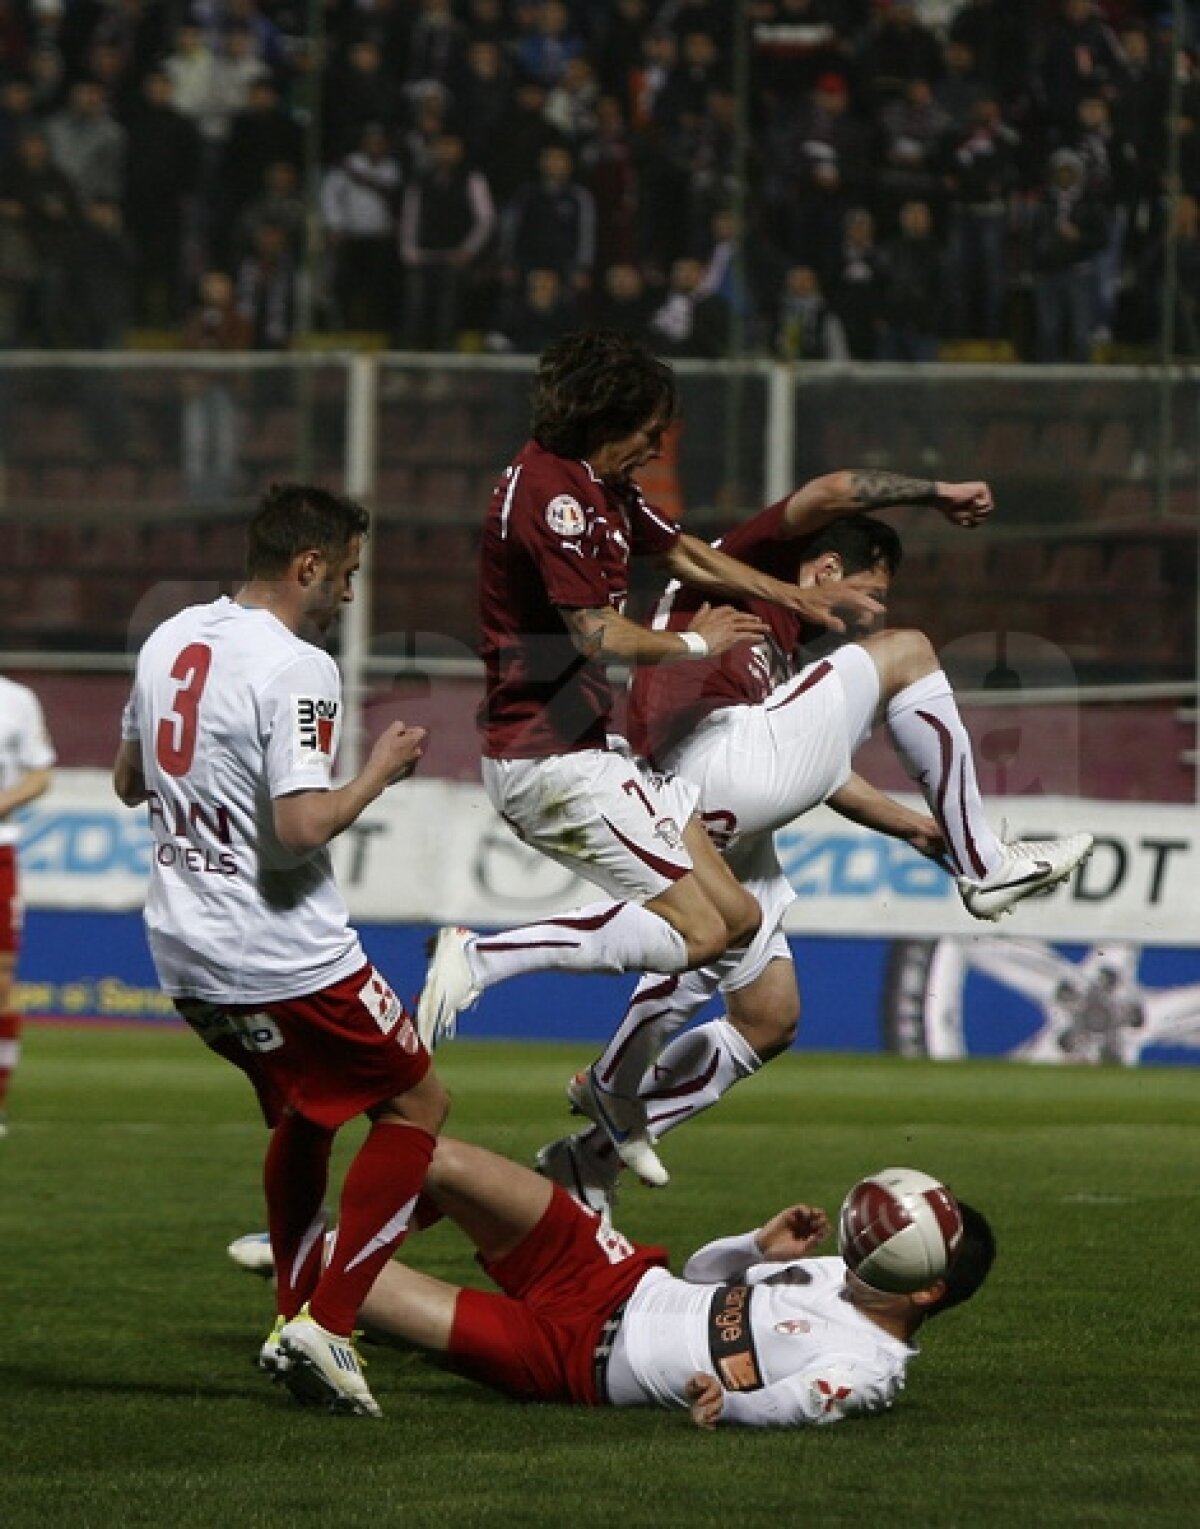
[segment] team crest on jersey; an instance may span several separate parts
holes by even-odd
[[[314,697],[294,695],[293,700],[296,729],[297,747],[301,757],[319,755],[332,758],[335,741],[339,707],[339,702],[325,697]]]
[[[578,537],[583,535],[587,525],[585,513],[579,502],[572,496],[563,494],[555,497],[546,505],[545,516],[548,525],[555,534],[566,537]]]
[[[676,821],[671,818],[663,818],[658,821],[655,827],[655,833],[666,845],[670,850],[678,850],[682,848],[682,835]]]

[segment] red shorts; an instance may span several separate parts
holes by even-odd
[[[208,1046],[245,1071],[255,1088],[268,1125],[274,1126],[286,1107],[322,1127],[334,1130],[352,1118],[418,1085],[430,1068],[430,1057],[418,1038],[411,1019],[382,976],[368,963],[357,974],[310,995],[253,1005],[220,1005],[189,999],[176,1000],[176,1006]]]
[[[557,1186],[542,1220],[511,1253],[482,1267],[506,1294],[500,1295],[464,1288],[458,1296],[448,1352],[458,1367],[469,1375],[521,1399],[599,1404],[594,1377],[595,1352],[606,1320],[626,1301],[647,1271],[668,1264],[666,1249],[631,1243]]]
[[[16,846],[0,846],[0,954],[15,954],[20,950],[23,908],[19,894]]]

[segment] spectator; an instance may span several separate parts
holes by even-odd
[[[617,330],[643,340],[648,339],[648,324],[655,305],[638,265],[628,262],[610,265],[605,271],[599,288],[595,310],[595,319],[598,327]]]
[[[307,243],[308,209],[300,191],[299,175],[296,166],[288,160],[282,159],[267,165],[260,193],[244,209],[236,227],[233,242],[235,255],[239,260],[253,245],[258,228],[266,221],[285,229],[289,253],[299,266],[303,264]]]
[[[730,332],[730,313],[725,301],[715,294],[705,294],[701,287],[705,267],[696,259],[685,257],[673,262],[666,298],[650,318],[648,337],[653,348],[662,355],[675,358],[720,358],[725,352]]]
[[[946,286],[944,255],[936,234],[929,203],[912,199],[900,208],[898,233],[884,243],[881,252],[883,283],[881,314],[882,324],[878,354],[882,360],[925,362],[937,360],[939,324]]]
[[[402,169],[408,176],[418,176],[426,172],[432,164],[434,144],[441,135],[449,129],[450,99],[446,91],[434,82],[425,82],[410,93],[410,119],[402,134]]]
[[[770,346],[771,317],[776,306],[778,293],[786,270],[786,259],[761,232],[751,230],[749,237],[740,236],[737,213],[728,208],[720,208],[711,216],[700,291],[701,296],[717,295],[721,298],[730,317],[738,326],[741,350]]]
[[[987,94],[976,103],[969,132],[949,146],[946,179],[949,200],[948,273],[948,328],[953,336],[977,335],[991,340],[1001,336],[1007,289],[1006,250],[1010,196],[1020,180],[1017,159],[1019,136],[1003,119],[998,99]]]
[[[950,120],[949,131],[956,136],[964,133],[970,124],[976,104],[986,92],[986,87],[977,70],[974,55],[969,45],[961,39],[949,38],[943,46],[943,71],[933,88],[934,99]]]
[[[1116,35],[1099,13],[1095,0],[1062,0],[1062,14],[1058,23],[1051,26],[1045,42],[1040,71],[1041,90],[1049,117],[1063,130],[1069,133],[1074,123],[1079,102],[1084,94],[1117,90],[1124,76],[1124,61]]]
[[[851,106],[849,88],[843,75],[829,74],[820,77],[789,129],[771,151],[782,235],[790,253],[830,276],[845,214],[855,198],[867,194],[870,160],[868,131]]]
[[[602,91],[615,97],[626,111],[631,107],[633,77],[642,56],[642,41],[650,25],[650,0],[614,0],[607,8],[607,20],[596,53],[597,72]]]
[[[275,162],[288,162],[299,170],[304,158],[303,130],[294,116],[280,101],[278,90],[269,76],[264,74],[250,81],[244,105],[232,116],[227,143],[223,154],[221,180],[223,200],[222,234],[227,236],[246,205],[264,186],[268,167]],[[248,43],[254,34],[243,30],[237,35]]]
[[[902,94],[885,102],[879,113],[880,159],[877,182],[881,213],[890,222],[901,204],[914,199],[933,202],[939,199],[942,191],[941,169],[944,141],[952,128],[952,120],[937,102],[928,78],[917,77],[907,81]]]
[[[569,60],[558,82],[549,91],[544,112],[547,121],[567,143],[576,148],[594,135],[597,125],[596,114],[599,90],[593,66],[587,57],[580,55]]]
[[[140,264],[137,250],[125,231],[119,204],[112,200],[95,199],[84,204],[81,224],[71,249],[69,280],[72,297],[71,324],[73,344],[82,350],[121,349],[135,312],[135,280]],[[107,446],[115,451],[117,443],[109,436]]]
[[[46,136],[54,164],[66,174],[81,201],[96,200],[119,201],[124,193],[127,134],[111,115],[103,87],[91,81],[79,81],[71,87],[68,106],[51,117],[46,125]]]
[[[1039,362],[1068,361],[1085,364],[1091,358],[1092,300],[1095,261],[1105,245],[1108,230],[1105,209],[1087,190],[1083,163],[1074,151],[1064,148],[1053,152],[1048,163],[1047,187],[1033,210],[1031,237],[1035,314],[1035,359]]]
[[[359,147],[364,128],[371,124],[380,124],[390,136],[398,130],[404,111],[404,95],[393,75],[384,66],[384,51],[374,39],[364,38],[352,43],[342,60],[329,73],[324,94],[323,125],[324,151],[327,162],[337,163]]]
[[[679,47],[679,55],[654,103],[653,119],[660,132],[670,132],[686,118],[699,119],[705,116],[711,90],[725,87],[729,80],[713,37],[702,31],[694,31],[682,36]]]
[[[70,179],[52,163],[46,134],[38,129],[27,129],[19,140],[15,156],[0,171],[0,214],[23,233],[33,257],[33,275],[22,294],[27,305],[16,326],[22,341],[51,348],[68,343],[69,303],[68,269],[80,220],[78,199]]]
[[[39,120],[43,120],[62,106],[67,92],[68,79],[65,61],[59,49],[50,42],[42,42],[35,47],[30,55],[29,74],[32,91],[33,110]]]
[[[186,373],[182,380],[183,398],[182,418],[184,479],[186,496],[192,503],[221,502],[233,496],[237,487],[239,447],[238,417],[234,389],[228,373],[208,369]],[[253,339],[251,323],[238,308],[233,282],[225,273],[211,270],[201,277],[198,303],[189,314],[184,333],[184,346],[189,351],[236,352],[248,349]]]
[[[461,75],[467,40],[464,30],[453,16],[451,0],[418,0],[418,12],[407,39],[403,72],[404,83],[411,90],[433,85],[445,92],[451,92]]]
[[[638,253],[638,224],[639,180],[635,149],[629,136],[621,103],[614,95],[603,95],[597,102],[596,131],[582,149],[580,155],[581,178],[593,197],[596,211],[596,262],[599,267],[635,261]]]
[[[28,79],[22,76],[14,76],[0,81],[0,164],[4,163],[15,151],[22,132],[28,127],[36,126],[38,120],[34,112],[32,87]]]
[[[1036,36],[1033,13],[1040,7],[1039,0],[966,0],[950,23],[949,35],[952,40],[966,44],[974,57],[978,73],[1005,105],[1015,102],[1027,92],[1032,68],[1033,49]]]
[[[1138,263],[1133,288],[1136,326],[1133,337],[1143,342],[1157,343],[1164,336],[1163,323],[1168,307],[1168,291],[1166,283],[1167,247],[1169,239],[1174,241],[1174,305],[1171,314],[1171,354],[1177,358],[1200,358],[1200,204],[1194,196],[1181,195],[1174,202],[1172,224],[1146,248]]]
[[[290,347],[295,337],[299,313],[299,270],[288,250],[287,229],[265,221],[255,231],[253,248],[239,263],[236,279],[237,304],[240,311],[250,321],[252,346],[258,350],[284,350]]]
[[[1082,162],[1088,194],[1104,204],[1109,232],[1104,247],[1097,256],[1093,265],[1092,340],[1100,344],[1111,340],[1128,225],[1128,197],[1136,176],[1135,150],[1118,139],[1113,129],[1108,99],[1096,93],[1082,96],[1077,107],[1077,127],[1067,146],[1075,150]]]
[[[365,127],[359,149],[326,174],[321,189],[321,213],[333,260],[333,293],[337,323],[346,328],[391,331],[396,319],[396,213],[402,178],[399,164],[390,151],[385,131],[378,123]]]
[[[184,239],[200,170],[200,139],[194,122],[174,107],[172,82],[164,69],[152,69],[145,78],[140,101],[131,109],[127,119],[125,223],[140,253],[141,269],[137,293],[137,316],[144,324],[168,326],[181,319],[184,305]]]
[[[492,39],[473,37],[467,52],[464,74],[456,95],[457,113],[469,160],[482,166],[487,163],[489,154],[498,155],[504,140],[504,120],[511,110],[513,90],[512,82],[501,46]],[[536,156],[530,161],[531,169],[536,160]]]
[[[489,243],[497,219],[485,176],[465,163],[463,138],[454,133],[443,133],[435,143],[431,168],[406,187],[400,225],[400,252],[405,270],[403,344],[410,349],[452,350],[460,327],[463,279]]]
[[[584,45],[579,35],[572,30],[570,12],[562,0],[542,0],[533,11],[533,27],[515,43],[514,52],[516,64],[526,77],[536,80],[550,90],[562,80],[571,61],[583,55]]]
[[[871,360],[877,357],[882,324],[883,280],[880,253],[876,243],[875,220],[866,208],[853,208],[847,215],[841,243],[840,254],[832,295],[832,302],[844,326],[852,357],[856,360]]]
[[[578,293],[588,287],[595,257],[596,222],[594,201],[589,191],[574,179],[574,161],[569,149],[552,144],[541,151],[538,180],[519,189],[503,216],[501,256],[506,282],[523,287],[525,276],[533,269],[556,270],[565,286]]]
[[[561,145],[561,137],[543,116],[547,92],[539,82],[518,79],[511,104],[492,142],[486,147],[478,162],[488,178],[497,206],[503,209],[518,192],[525,191],[538,177],[543,154],[549,147]]]
[[[810,266],[797,265],[788,270],[779,305],[775,335],[775,352],[782,359],[792,361],[850,361],[850,351],[842,322],[823,296],[817,271]]]
[[[1126,223],[1134,249],[1138,248],[1153,232],[1160,205],[1161,169],[1165,162],[1164,129],[1167,115],[1168,69],[1163,60],[1152,53],[1147,32],[1139,26],[1127,26],[1120,34],[1125,72],[1113,109],[1114,132],[1129,156],[1128,178],[1120,181],[1117,194],[1125,199]]]
[[[537,355],[549,342],[562,337],[578,327],[579,315],[574,292],[555,269],[535,268],[527,272],[515,303],[508,304],[502,326],[488,335],[488,349]]]
[[[228,128],[228,109],[218,58],[206,41],[202,28],[193,24],[184,24],[179,28],[174,51],[165,59],[163,67],[171,82],[175,107],[195,124],[205,150],[207,168],[213,172]]]
[[[903,94],[908,83],[917,78],[935,80],[941,72],[941,51],[935,34],[918,19],[915,5],[909,0],[891,0],[884,7],[878,7],[857,51],[856,72],[866,97],[876,105]]]

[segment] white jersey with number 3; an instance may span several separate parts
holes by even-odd
[[[297,857],[280,843],[273,826],[273,799],[303,790],[328,790],[341,727],[341,681],[332,657],[288,630],[272,613],[224,599],[188,608],[155,629],[140,653],[133,690],[123,721],[123,738],[140,743],[153,841],[151,882],[145,913],[149,941],[162,987],[169,994],[248,1004],[307,995],[355,973],[366,961],[334,879],[328,849]]]

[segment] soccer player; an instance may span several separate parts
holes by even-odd
[[[203,1041],[249,1075],[271,1131],[264,1176],[279,1316],[260,1353],[260,1365],[272,1372],[286,1359],[289,1387],[338,1411],[378,1416],[352,1340],[353,1319],[376,1274],[404,1238],[447,1107],[447,1098],[399,998],[365,956],[335,883],[327,845],[391,784],[411,775],[423,750],[424,731],[395,722],[379,737],[359,775],[339,788],[330,783],[342,720],[340,681],[335,661],[321,647],[352,587],[370,517],[358,504],[319,488],[289,483],[269,489],[247,530],[247,581],[235,597],[185,609],[152,632],[141,652],[114,771],[116,793],[130,807],[146,803],[153,837],[152,871],[144,918],[159,981]],[[334,1134],[345,1122],[365,1114],[370,1128],[344,1179],[335,1248],[322,1272],[323,1206]]]
[[[669,1274],[665,1248],[635,1244],[539,1174],[476,1146],[440,1137],[421,1200],[425,1222],[443,1213],[472,1240],[483,1268],[504,1294],[460,1287],[393,1262],[382,1270],[359,1315],[370,1329],[440,1353],[473,1378],[524,1400],[686,1408],[701,1427],[733,1423],[755,1426],[818,1425],[888,1409],[902,1389],[908,1364],[919,1352],[915,1337],[925,1321],[968,1299],[984,1281],[994,1258],[994,1240],[984,1216],[937,1185],[943,1213],[963,1230],[947,1268],[923,1288],[901,1296],[874,1288],[849,1270],[841,1257],[810,1257],[831,1229],[824,1211],[810,1205],[789,1206],[755,1231],[713,1242],[692,1255],[679,1278]],[[230,1255],[247,1268],[256,1268],[257,1240],[252,1236],[231,1244]]]
[[[0,676],[0,1140],[7,1135],[7,1100],[10,1083],[20,1056],[21,1017],[15,1006],[13,988],[21,939],[23,907],[20,896],[18,860],[19,828],[13,819],[17,811],[46,792],[51,782],[55,755],[38,699],[30,688]]]
[[[603,664],[616,658],[635,665],[684,665],[761,638],[768,630],[758,615],[706,602],[709,595],[738,596],[784,607],[818,625],[842,629],[842,616],[862,620],[880,609],[863,591],[786,583],[746,565],[662,519],[643,499],[631,475],[655,455],[676,408],[671,370],[631,336],[603,330],[572,334],[546,348],[534,381],[532,436],[504,474],[489,507],[481,557],[481,628],[487,687],[480,714],[484,784],[495,807],[520,839],[603,888],[608,898],[574,913],[483,938],[452,927],[440,932],[418,1009],[418,1030],[428,1046],[453,1033],[458,1013],[493,984],[524,972],[545,969],[679,973],[748,943],[760,923],[759,907],[720,859],[693,814],[695,788],[639,768],[622,741],[609,738],[612,694]],[[702,596],[685,630],[652,632],[624,615],[630,556],[651,554]]]
[[[621,1024],[600,1059],[567,1087],[573,1107],[599,1127],[548,1145],[540,1156],[543,1167],[595,1207],[610,1194],[623,1161],[652,1186],[667,1183],[667,1173],[651,1142],[717,1102],[728,1089],[792,1044],[799,1016],[799,990],[781,919],[794,894],[775,857],[772,833],[824,800],[849,818],[904,841],[953,870],[967,911],[994,920],[1018,901],[1065,878],[1091,849],[1092,836],[1080,833],[1056,840],[1003,843],[984,816],[970,742],[929,638],[915,629],[863,632],[825,656],[811,661],[803,622],[790,611],[749,602],[770,630],[765,642],[680,671],[641,671],[632,682],[630,733],[636,750],[698,785],[701,818],[765,916],[751,949],[698,971],[644,977]],[[898,505],[928,505],[956,526],[972,528],[992,513],[992,498],[985,483],[936,483],[887,472],[848,470],[821,476],[727,534],[720,546],[753,566],[806,586],[850,584],[867,589],[884,605],[902,552],[894,529],[862,511]],[[930,814],[915,812],[873,788],[851,770],[851,757],[881,717],[898,755],[925,797]],[[654,621],[661,630],[685,628],[697,601],[677,584],[664,595]],[[727,1014],[678,1035],[721,987]]]

